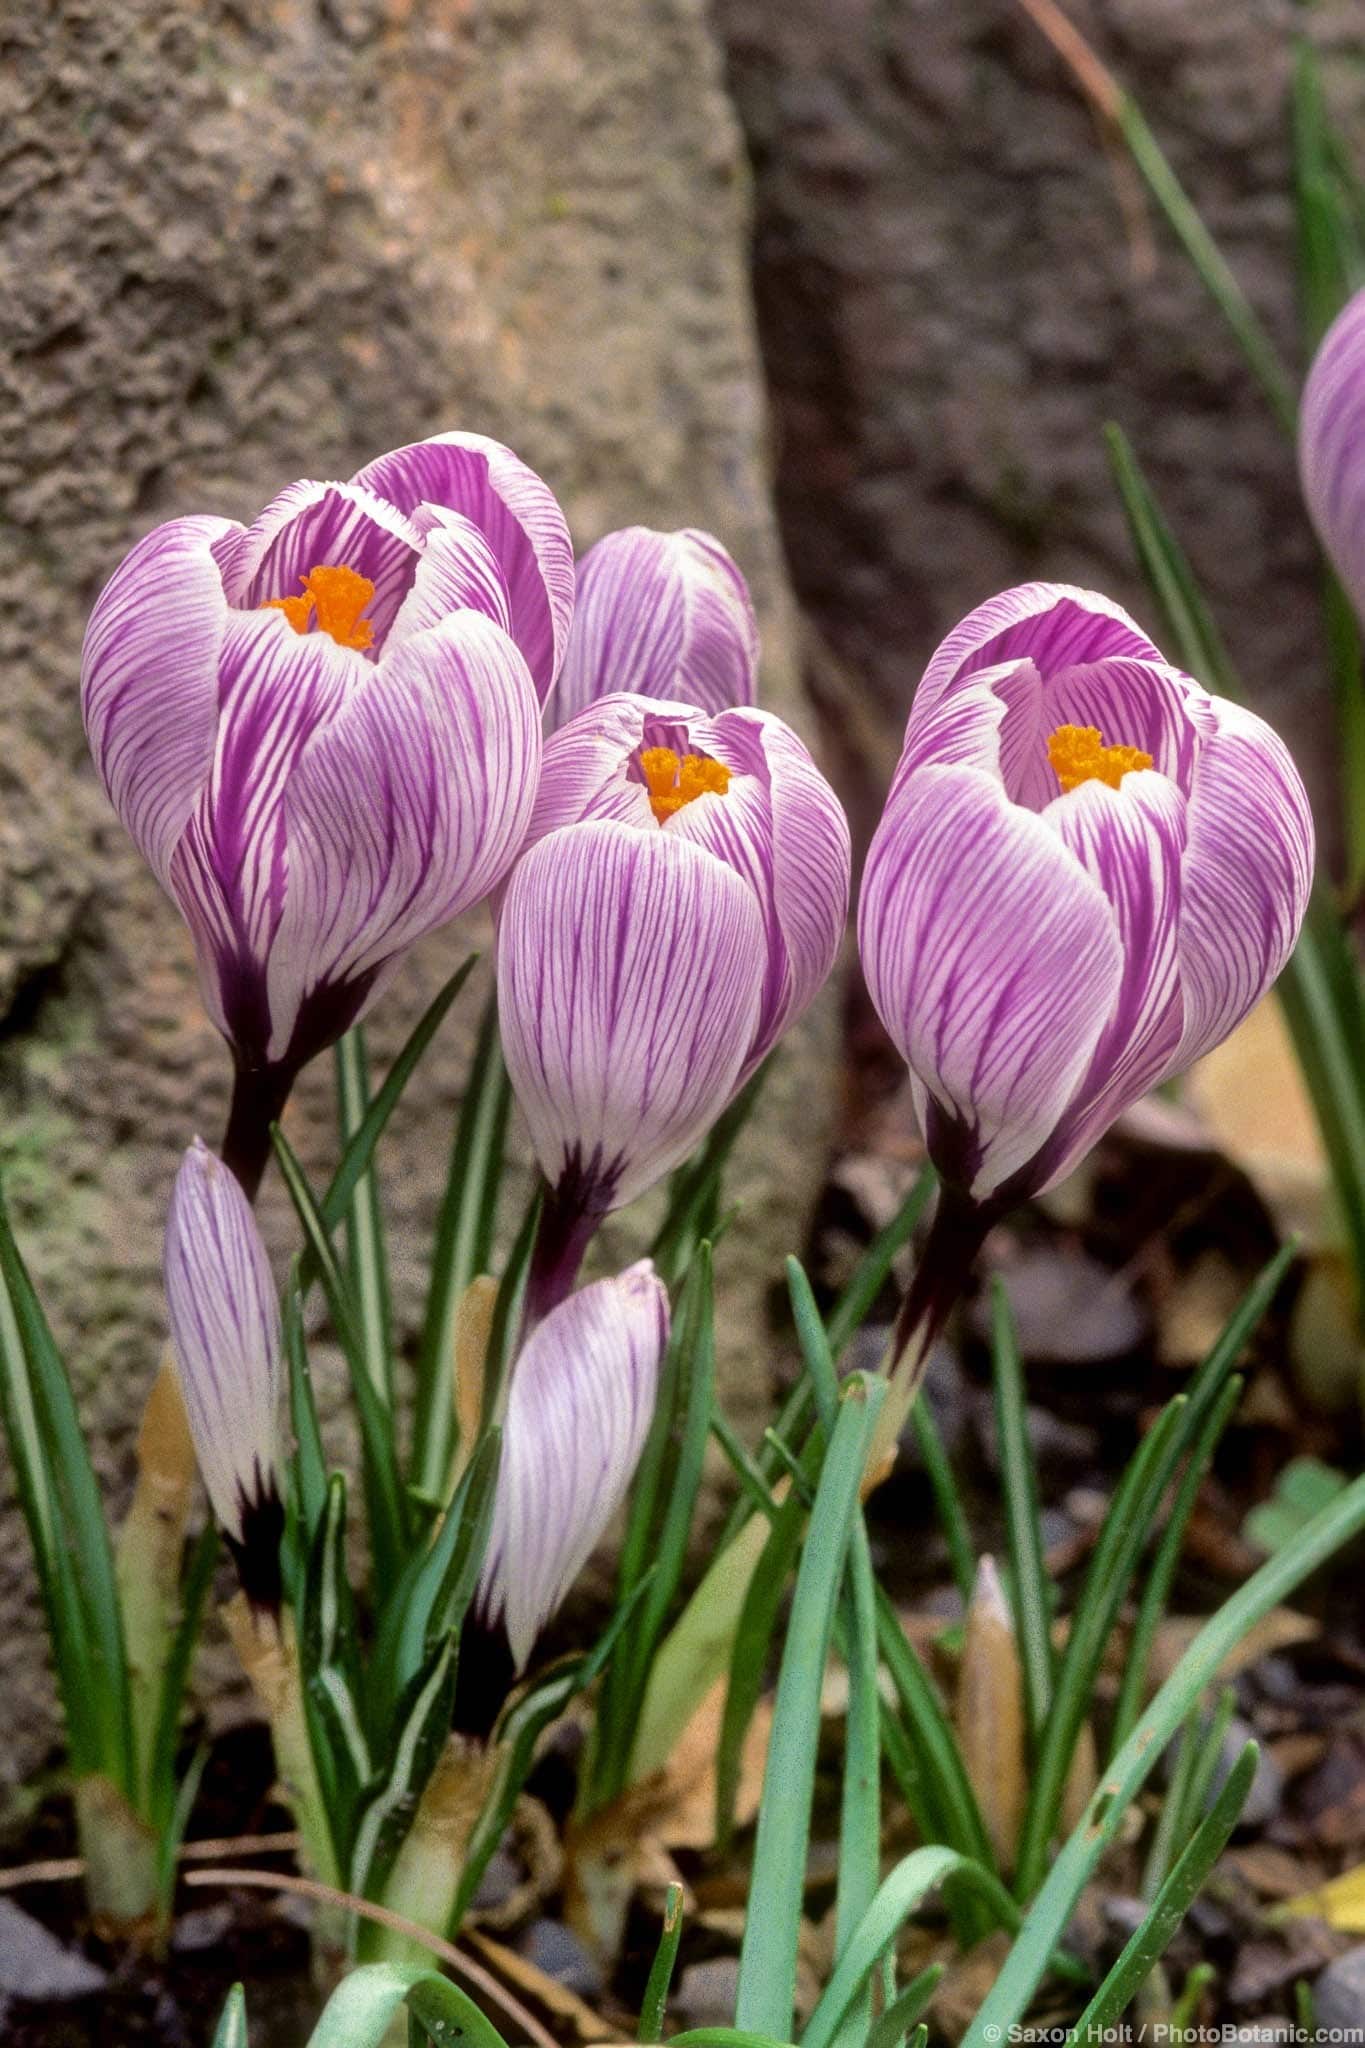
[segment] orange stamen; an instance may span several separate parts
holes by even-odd
[[[662,824],[684,806],[706,793],[724,795],[728,789],[731,771],[723,764],[707,756],[688,754],[681,759],[672,748],[659,746],[642,750],[639,759],[654,816]]]
[[[268,600],[260,607],[280,609],[296,632],[306,632],[315,613],[317,627],[343,646],[362,652],[372,644],[374,635],[373,623],[359,616],[375,594],[374,582],[345,566],[320,565],[300,578],[305,594]]]
[[[1049,760],[1063,792],[1069,792],[1088,780],[1095,779],[1117,790],[1125,773],[1151,768],[1154,757],[1140,749],[1125,745],[1105,746],[1098,728],[1063,724],[1053,732],[1047,743]]]

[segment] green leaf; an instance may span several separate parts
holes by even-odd
[[[763,1906],[748,1916],[740,1959],[736,2025],[789,2036],[794,2010],[797,1956],[820,1717],[820,1698],[838,1594],[872,1433],[885,1393],[884,1383],[856,1376],[847,1383],[821,1475],[795,1590],[777,1692],[755,1847],[751,1893]]]
[[[302,1168],[279,1125],[272,1126],[272,1138],[281,1171],[304,1232],[309,1256],[321,1281],[336,1335],[347,1361],[358,1417],[364,1460],[365,1493],[377,1578],[381,1585],[400,1571],[410,1534],[406,1505],[399,1486],[392,1418],[368,1373],[352,1294],[331,1242],[325,1217],[315,1199]]]
[[[910,1420],[924,1464],[942,1530],[947,1544],[954,1580],[965,1605],[970,1603],[977,1567],[976,1555],[965,1508],[940,1431],[934,1418],[926,1390],[922,1389],[912,1408]]]
[[[1223,317],[1282,426],[1292,436],[1296,429],[1297,408],[1293,383],[1271,339],[1158,144],[1133,98],[1120,92],[1115,110],[1117,125],[1138,168],[1209,295]]]
[[[1176,1932],[1231,1835],[1248,1794],[1257,1768],[1258,1754],[1256,1743],[1247,1743],[1208,1813],[1200,1822],[1157,1893],[1147,1913],[1071,2031],[1070,2039],[1081,2044],[1101,2038],[1100,2030],[1116,2022],[1126,2010]]]
[[[374,1765],[361,1704],[363,1696],[356,1615],[346,1564],[346,1485],[338,1473],[329,1482],[324,1510],[314,1535],[301,1607],[299,1653],[312,1724],[320,1732],[325,1756],[318,1755],[319,1775],[325,1779],[327,1817],[338,1867],[347,1867],[361,1797],[373,1778]]]
[[[194,1653],[218,1555],[217,1529],[209,1522],[202,1531],[191,1552],[181,1594],[181,1610],[163,1671],[156,1729],[150,1752],[148,1783],[152,1808],[150,1815],[159,1837],[167,1833],[177,1802],[175,1767],[183,1709]]]
[[[512,1089],[501,1054],[495,995],[489,994],[460,1109],[432,1255],[429,1289],[417,1358],[411,1482],[419,1491],[437,1500],[445,1497],[458,1434],[453,1388],[455,1322],[461,1299],[473,1279],[491,1266]]]
[[[464,1991],[445,1978],[434,1973],[427,1973],[417,1979],[406,1994],[406,2005],[436,2048],[507,2048],[504,2038]]]
[[[735,1143],[753,1112],[770,1068],[770,1061],[761,1066],[713,1126],[697,1154],[671,1177],[666,1214],[649,1252],[665,1284],[672,1288],[682,1279],[699,1244],[708,1237],[714,1244],[719,1234],[719,1195],[724,1172]]]
[[[4,1204],[0,1198],[0,1268],[6,1310],[0,1323],[0,1396],[25,1513],[35,1547],[72,1741],[93,1746],[91,1759],[132,1802],[136,1800],[136,1751],[131,1720],[131,1697],[114,1561],[99,1491],[63,1363],[14,1238]]]
[[[327,1485],[327,1471],[306,1346],[303,1317],[303,1301],[296,1260],[284,1293],[282,1326],[283,1346],[288,1373],[290,1422],[295,1449],[291,1460],[290,1517],[299,1524],[300,1533],[293,1547],[305,1557],[324,1507]]]
[[[876,2022],[867,2038],[867,2048],[902,2048],[909,2032],[917,2026],[946,1970],[946,1964],[933,1964],[917,1975],[904,1989]]]
[[[1025,1702],[1031,1738],[1036,1742],[1051,1705],[1054,1670],[1051,1630],[1052,1605],[1044,1562],[1036,1469],[1027,1426],[1027,1408],[1017,1337],[1006,1291],[998,1278],[992,1290],[995,1410],[1012,1582],[1015,1629],[1023,1671]]]
[[[501,1410],[503,1387],[520,1339],[527,1281],[538,1232],[544,1191],[538,1187],[532,1196],[502,1274],[494,1304],[485,1359],[483,1393],[480,1421],[480,1433],[490,1428]]]
[[[391,1304],[382,1214],[373,1162],[357,1180],[346,1214],[347,1260],[353,1298],[357,1309],[359,1343],[363,1364],[377,1395],[389,1409],[393,1404],[393,1366],[391,1340]],[[343,1140],[351,1140],[363,1124],[371,1100],[367,1056],[362,1028],[357,1025],[337,1043],[335,1053],[339,1122]]]
[[[895,1941],[907,1919],[928,1894],[949,1879],[978,1893],[1002,1926],[1018,1925],[1018,1910],[993,1872],[945,1847],[925,1847],[904,1858],[881,1884],[836,1967],[801,2037],[800,2048],[830,2048],[840,2037],[841,2025],[877,1963]]]
[[[402,1694],[381,1752],[382,1763],[358,1805],[350,1864],[350,1888],[367,1898],[382,1898],[384,1886],[409,1829],[418,1804],[448,1736],[455,1689],[456,1645],[453,1636],[442,1640]]]
[[[249,2048],[244,1987],[239,1983],[232,1987],[225,2004],[213,2037],[212,2048]]]
[[[642,2044],[658,2043],[663,2040],[668,1997],[682,1932],[684,1891],[681,1883],[673,1882],[668,1887],[663,1915],[660,1939],[650,1971],[642,2004],[637,2039]]]
[[[1224,1660],[1265,1614],[1289,1597],[1299,1585],[1365,1527],[1365,1475],[1316,1516],[1289,1547],[1262,1566],[1202,1628],[1106,1772],[1079,1823],[1061,1849],[1014,1942],[995,1983],[964,2038],[964,2048],[991,2048],[1022,2020],[1086,1882],[1118,1832],[1126,1811],[1166,1746]]]
[[[914,1773],[913,1784],[921,1827],[931,1829],[934,1837],[988,1868],[993,1863],[990,1842],[953,1730],[936,1692],[884,1589],[877,1587],[878,1646],[897,1696],[900,1713],[898,1722],[887,1708],[884,1713],[884,1739],[888,1739],[888,1758],[905,1788],[905,1767],[892,1732],[898,1727],[905,1739]]]
[[[880,1824],[881,1720],[875,1582],[865,1521],[860,1507],[855,1513],[850,1539],[844,1600],[845,1636],[849,1679],[836,1903],[835,1963],[842,1961],[875,1897],[880,1873]],[[865,2048],[871,2013],[871,1982],[850,2004],[834,2039],[837,2048]]]
[[[309,2041],[308,2048],[384,2048],[395,2017],[405,2005],[431,2041],[443,2048],[508,2048],[504,2038],[464,1991],[433,1970],[380,1962],[354,1968],[333,1993]]]

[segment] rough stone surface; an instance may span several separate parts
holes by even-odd
[[[177,1153],[195,1131],[218,1136],[227,1063],[197,1004],[188,937],[108,811],[85,756],[75,689],[83,618],[100,584],[133,540],[162,518],[193,509],[249,518],[284,480],[345,475],[381,449],[457,424],[508,439],[560,492],[581,548],[618,523],[702,524],[723,536],[751,578],[765,631],[767,702],[794,713],[793,635],[765,477],[764,408],[748,304],[744,159],[698,0],[274,0],[272,5],[21,0],[0,23],[0,482],[5,592],[0,636],[0,1151],[15,1222],[73,1369],[112,1499],[128,1486],[132,1433],[162,1336],[158,1265],[164,1206]],[[793,1242],[820,1156],[818,1057],[810,1034],[788,1061],[736,1172],[756,1227],[727,1253],[726,1349],[738,1394],[756,1378],[763,1284]],[[479,992],[451,1022],[393,1132],[389,1188],[398,1315],[409,1332]],[[24,1776],[44,1755],[53,1725],[27,1542],[12,1510],[0,1525],[0,1686],[8,1724],[0,1777]],[[374,1019],[372,1049],[382,1063],[469,942],[450,933],[420,948]],[[321,1061],[291,1111],[294,1139],[320,1171],[332,1155],[330,1078]],[[283,1250],[294,1238],[277,1184],[262,1199],[266,1234]],[[802,1151],[784,1146],[799,1098]]]
[[[1114,166],[1071,77],[1017,0],[784,0],[716,0],[756,179],[755,285],[777,437],[779,507],[797,594],[821,636],[812,669],[865,778],[868,805],[880,796],[916,680],[939,637],[976,601],[1034,575],[1100,586],[1156,624],[1134,567],[1100,432],[1110,418],[1125,426],[1215,601],[1249,688],[1295,740],[1321,784],[1330,765],[1309,713],[1321,679],[1312,543],[1296,494],[1293,452],[1163,220],[1145,203],[1151,263],[1145,266],[1125,218]],[[1133,94],[1290,364],[1298,364],[1286,109],[1292,33],[1308,29],[1334,57],[1329,80],[1346,134],[1360,136],[1365,80],[1350,53],[1358,46],[1359,6],[1338,0],[1305,13],[1286,0],[1062,0],[1066,11]]]

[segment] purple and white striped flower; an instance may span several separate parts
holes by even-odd
[[[759,1017],[765,974],[762,918],[754,892],[734,869],[685,838],[604,818],[550,832],[517,863],[501,909],[497,954],[499,1018],[506,1062],[548,1189],[528,1292],[528,1315],[533,1322],[566,1294],[601,1216],[633,1199],[690,1153],[734,1093]]]
[[[164,1269],[172,1348],[200,1469],[214,1514],[236,1559],[244,1589],[256,1605],[277,1606],[280,1595],[278,1550],[284,1520],[280,1491],[281,1334],[277,1295],[252,1210],[233,1173],[197,1139],[187,1151],[175,1181],[167,1218]]]
[[[1315,841],[1305,790],[1286,748],[1265,722],[1174,670],[1129,617],[1100,595],[1037,583],[1007,592],[975,610],[938,649],[916,694],[893,787],[869,853],[858,918],[861,956],[874,1004],[907,1063],[930,1151],[945,1180],[977,1206],[999,1206],[1050,1186],[1071,1170],[1125,1106],[1220,1042],[1270,986],[1291,954],[1307,902]]]
[[[669,1332],[668,1294],[647,1259],[614,1278],[591,1283],[563,1300],[530,1332],[514,1365],[504,1422],[502,1455],[490,1540],[483,1567],[480,1604],[488,1621],[503,1620],[518,1672],[523,1669],[541,1631],[562,1601],[624,1500],[648,1432]]]
[[[734,1085],[741,1086],[810,1003],[832,970],[846,922],[850,882],[850,845],[847,821],[836,796],[796,733],[780,717],[751,707],[726,709],[711,717],[693,705],[618,693],[599,700],[547,740],[527,845],[562,827],[593,819],[613,819],[643,833],[691,843],[744,879],[759,906],[763,928],[764,976],[759,1012]]]
[[[551,492],[506,449],[474,435],[448,435],[382,456],[346,484],[301,482],[287,487],[250,527],[206,516],[178,519],[151,532],[128,556],[97,601],[87,630],[83,667],[83,711],[95,761],[115,809],[193,931],[205,1004],[269,1115],[277,1113],[296,1071],[361,1015],[406,947],[491,891],[510,866],[528,822],[540,755],[539,705],[552,688],[572,617],[573,565],[567,530]]]
[[[1350,300],[1327,331],[1316,354],[1305,385],[1299,417],[1299,458],[1304,496],[1317,533],[1360,619],[1365,622],[1365,292],[1363,288]]]
[[[578,564],[576,609],[567,651],[552,706],[553,722],[561,726],[600,698],[625,691],[656,698],[686,700],[712,714],[756,701],[759,654],[758,628],[745,579],[720,541],[695,528],[668,533],[637,526],[609,533]]]

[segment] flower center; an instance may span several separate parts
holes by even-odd
[[[372,622],[359,616],[375,594],[375,583],[347,566],[316,566],[299,579],[304,587],[303,594],[267,600],[260,608],[280,609],[296,632],[307,632],[315,617],[318,629],[330,635],[339,645],[360,651],[372,645],[374,630]]]
[[[1117,790],[1125,773],[1151,768],[1153,758],[1149,753],[1127,745],[1105,746],[1098,728],[1063,724],[1052,733],[1047,743],[1048,757],[1063,792],[1069,792],[1088,780],[1096,779]]]
[[[681,758],[671,747],[656,746],[641,750],[639,760],[655,819],[662,824],[684,806],[706,793],[725,795],[730,781],[730,768],[710,757],[689,753]]]

